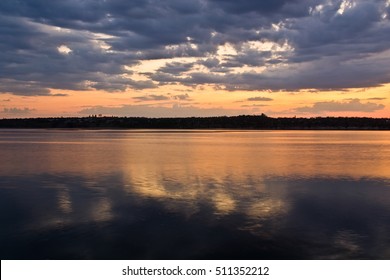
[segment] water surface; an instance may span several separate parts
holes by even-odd
[[[98,131],[78,130],[0,130],[0,259],[390,259],[390,132],[362,131],[204,131],[102,130]]]

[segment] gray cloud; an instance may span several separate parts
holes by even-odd
[[[208,84],[214,85],[216,89],[239,90],[263,90],[338,89],[376,86],[390,82],[390,23],[389,8],[384,1],[370,0],[354,0],[348,7],[340,0],[266,0],[262,1],[204,0],[185,1],[175,0],[136,0],[132,1],[118,0],[55,1],[35,0],[1,0],[0,8],[0,92],[22,95],[50,95],[50,89],[79,90],[96,89],[109,91],[140,90],[168,84],[181,84],[189,86]],[[151,74],[134,73],[132,67],[144,60],[180,57],[198,58],[192,63],[170,62]],[[219,58],[218,50],[227,44],[236,51]],[[150,79],[140,81],[132,78],[131,74],[140,74]],[[263,67],[262,71],[256,73],[251,67]],[[257,42],[259,46],[251,46],[249,42]],[[210,71],[196,70],[204,66]]]
[[[50,90],[44,87],[37,82],[33,81],[20,81],[13,79],[4,79],[0,78],[0,93],[9,93],[17,95],[26,96],[34,95],[39,96],[46,96],[50,95]]]
[[[68,95],[70,94],[61,93],[57,93],[55,94],[51,94],[51,96],[62,97],[70,96]]]
[[[269,105],[263,104],[254,104],[250,105],[241,105],[241,107],[245,108],[260,107],[266,107]]]
[[[367,100],[371,100],[380,101],[388,99],[386,98],[373,97],[371,97],[373,98],[367,98]]]
[[[167,96],[163,95],[156,95],[150,94],[152,95],[148,95],[142,96],[134,97],[132,98],[138,102],[149,101],[162,101],[171,99]]]
[[[190,70],[193,67],[194,63],[182,63],[174,62],[172,63],[168,63],[163,67],[162,67],[157,71],[174,75],[179,75]]]
[[[372,112],[380,110],[386,107],[382,104],[378,104],[370,102],[364,103],[361,102],[360,99],[352,99],[345,102],[330,101],[326,102],[318,102],[309,107],[304,107],[296,108],[296,112],[314,113],[333,112],[341,112],[345,111],[350,112]]]
[[[260,97],[251,97],[246,100],[251,101],[271,101],[274,99],[266,97],[262,97],[258,96]]]
[[[174,94],[173,99],[177,100],[186,101],[190,101],[192,100],[188,94],[178,94],[180,95],[175,95]]]
[[[149,94],[150,95],[146,95],[133,97],[131,98],[137,102],[141,102],[158,101],[176,100],[179,101],[190,101],[192,100],[188,94],[180,94],[174,95],[168,94],[168,97],[167,95],[163,95]]]
[[[3,113],[13,115],[27,115],[34,111],[35,111],[35,109],[25,108],[18,108],[14,107],[12,108],[5,108],[3,109]]]

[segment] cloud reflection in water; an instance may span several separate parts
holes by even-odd
[[[388,176],[390,163],[390,144],[387,133],[371,132],[208,132],[185,133],[89,131],[63,132],[57,131],[11,132],[0,144],[0,155],[8,161],[0,162],[0,225],[0,258],[5,259],[205,259],[321,259],[390,258],[390,180]]]
[[[1,188],[2,205],[1,223],[8,225],[1,238],[2,258],[215,258],[390,258],[387,249],[390,242],[390,226],[388,222],[390,210],[390,188],[381,181],[369,180],[341,180],[318,178],[303,180],[285,180],[276,176],[257,182],[252,179],[240,190],[227,178],[219,185],[210,183],[193,187],[195,183],[170,186],[167,180],[159,181],[159,192],[149,192],[150,186],[121,180],[123,174],[116,174],[110,177],[94,178],[96,185],[86,183],[91,179],[62,174],[61,176],[39,175],[26,178],[23,184],[18,177],[5,178],[11,188]],[[31,185],[38,186],[32,190]]]

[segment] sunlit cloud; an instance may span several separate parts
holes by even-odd
[[[169,101],[193,101],[203,94],[213,101],[215,91],[225,97],[224,105],[232,107],[232,93],[242,93],[242,97],[234,99],[255,102],[275,100],[274,92],[295,92],[299,97],[313,90],[312,98],[304,98],[309,102],[301,108],[320,105],[310,105],[327,99],[317,97],[317,93],[329,96],[327,100],[335,100],[332,90],[347,91],[351,89],[380,88],[390,83],[390,7],[388,1],[350,0],[244,1],[195,0],[190,3],[174,0],[127,1],[123,0],[107,1],[60,1],[27,0],[15,1],[5,0],[0,2],[0,42],[0,94],[33,97],[48,97],[41,104],[51,98],[70,91],[75,92],[68,98],[73,98],[67,107],[77,113],[77,104],[83,97],[84,91],[108,94],[106,98],[99,95],[103,107],[107,107],[110,94],[121,93],[134,102],[159,102],[157,95]],[[361,112],[380,111],[381,103],[378,108],[368,104]],[[20,102],[11,105],[15,107],[31,106]],[[188,96],[179,94],[174,90],[187,90]],[[362,100],[369,100],[363,94],[353,97]],[[206,110],[205,97],[199,106]],[[308,108],[295,111],[310,113]],[[269,92],[269,97],[260,96],[265,92]],[[298,107],[293,103],[288,110]],[[287,103],[285,98],[278,104]],[[258,94],[255,98],[250,92]]]
[[[65,45],[62,45],[57,48],[58,52],[64,55],[68,55],[73,51],[70,48]]]

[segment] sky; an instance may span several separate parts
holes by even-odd
[[[390,0],[187,0],[0,0],[0,118],[79,116],[99,115],[114,116],[179,117],[265,114],[272,117],[358,116],[377,117],[390,117]]]

